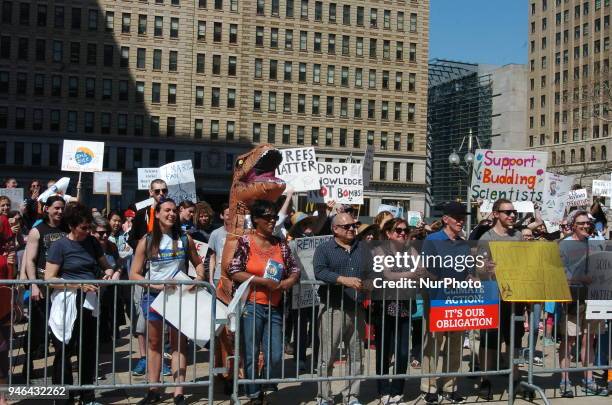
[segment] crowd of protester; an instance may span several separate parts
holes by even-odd
[[[510,200],[496,200],[491,211],[466,234],[467,207],[455,201],[444,205],[440,219],[412,224],[384,210],[369,224],[360,222],[356,207],[332,203],[318,204],[311,216],[292,208],[292,193],[291,189],[279,202],[256,200],[250,208],[250,222],[253,232],[241,237],[227,273],[236,286],[250,279],[252,284],[241,319],[240,349],[245,379],[279,378],[284,354],[293,355],[299,372],[308,371],[306,352],[310,348],[314,366],[309,370],[323,377],[331,376],[338,361],[346,361],[349,375],[363,375],[365,360],[364,349],[375,349],[376,375],[406,375],[410,368],[421,368],[423,373],[435,373],[441,356],[445,372],[460,372],[464,347],[474,351],[473,371],[493,369],[499,366],[499,347],[515,342],[514,352],[520,354],[526,329],[542,327],[543,346],[558,346],[559,365],[569,367],[578,340],[582,365],[608,362],[609,352],[600,353],[609,341],[609,324],[586,321],[584,308],[551,304],[535,306],[530,314],[526,306],[500,302],[500,329],[479,331],[480,347],[475,351],[464,332],[430,332],[427,322],[430,300],[436,298],[425,291],[409,296],[386,295],[384,299],[374,299],[367,275],[373,254],[393,255],[408,242],[421,241],[423,253],[441,255],[469,254],[468,244],[444,245],[440,241],[558,241],[569,284],[578,289],[592,282],[580,269],[575,250],[592,241],[607,239],[608,228],[604,208],[598,200],[587,210],[573,209],[554,232],[548,232],[539,212],[520,216]],[[34,361],[54,352],[50,375],[53,385],[73,384],[73,355],[78,361],[79,385],[93,384],[98,372],[96,344],[117,339],[126,323],[137,342],[132,375],[145,376],[150,383],[159,382],[161,375],[170,376],[179,384],[186,379],[188,340],[150,307],[161,290],[177,287],[163,283],[193,265],[197,280],[217,285],[222,275],[221,261],[231,213],[226,203],[216,214],[206,201],[178,203],[169,198],[165,181],[152,180],[149,192],[155,203],[147,208],[105,212],[86,206],[70,196],[54,194],[39,202],[42,182],[33,180],[19,210],[11,210],[11,199],[0,196],[0,279],[45,280],[78,280],[80,284],[50,284],[48,289],[33,283],[25,294],[16,296],[0,288],[0,384],[6,384],[9,376],[9,341],[17,308],[27,308],[28,326],[19,341],[25,360],[17,380],[26,383],[42,376],[43,370],[34,366]],[[321,304],[313,318],[311,308],[291,308],[291,289],[300,281],[300,268],[288,242],[298,238],[327,235],[331,236],[315,249],[313,264]],[[417,268],[414,272],[388,265],[383,273],[387,280],[438,278],[495,280],[495,263],[489,258],[484,266],[461,273],[444,267]],[[429,404],[437,403],[443,398],[453,403],[465,402],[454,376],[421,378],[422,399]],[[377,379],[377,392],[383,405],[404,403],[404,378]],[[346,380],[341,392],[345,404],[360,405],[361,379]],[[247,384],[244,393],[253,405],[266,403],[266,392],[278,389],[272,385]],[[585,372],[580,385],[586,394],[603,395],[607,393],[590,370]],[[150,286],[121,286],[115,289],[96,284],[96,280],[151,280]],[[331,380],[318,383],[317,403],[334,404]],[[572,397],[575,391],[568,372],[563,372],[559,386],[562,397]],[[83,404],[97,405],[94,391],[70,392],[70,402],[78,393]],[[138,404],[152,404],[161,401],[159,388],[152,387]],[[479,386],[483,398],[492,399],[492,382],[483,376]],[[185,404],[184,388],[177,384],[173,394],[175,404]],[[511,316],[527,315],[531,322],[517,322],[511,338]],[[205,257],[198,256],[196,241],[209,244]],[[14,178],[5,180],[5,188],[18,187]],[[270,268],[280,270],[280,278],[268,277]],[[513,377],[517,386],[521,374],[514,364]],[[8,403],[0,395],[0,405]],[[413,247],[409,254],[420,254]],[[558,342],[552,331],[559,331]]]

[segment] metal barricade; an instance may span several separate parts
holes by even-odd
[[[0,392],[7,392],[13,385],[62,385],[73,394],[78,390],[83,395],[93,395],[95,391],[149,389],[170,387],[207,388],[203,400],[212,405],[214,390],[214,375],[224,370],[214,367],[215,330],[228,321],[221,316],[217,319],[217,304],[215,288],[208,283],[192,280],[143,281],[121,280],[0,280],[0,288],[10,289],[13,305],[22,301],[22,290],[30,290],[34,284],[43,292],[44,300],[36,301],[29,299],[26,306],[28,318],[24,323],[18,323],[16,310],[10,312],[8,347],[8,386],[0,386]],[[172,378],[162,372],[159,379],[149,377],[151,365],[152,341],[156,347],[160,362],[156,367],[163,369],[168,334],[172,339],[174,362],[178,371],[174,370]],[[143,314],[142,300],[151,300],[160,283],[168,294],[157,314]],[[139,351],[148,360],[143,377],[133,376],[134,356]],[[83,291],[83,285],[92,285],[98,294],[88,294]],[[144,338],[144,347],[135,347],[140,333]],[[167,307],[166,303],[171,296],[178,306]],[[130,319],[127,327],[118,319],[126,316]],[[71,359],[76,354],[79,365],[74,369]],[[156,315],[157,324],[145,320]],[[202,349],[202,345],[208,347],[208,357]],[[210,330],[206,329],[205,319],[209,319]],[[159,338],[152,336],[154,332],[159,332]],[[182,324],[187,319],[191,324]],[[204,302],[207,306],[200,306]]]
[[[493,359],[488,358],[490,351],[483,351],[485,358],[480,358],[481,366],[477,367],[478,359],[475,336],[471,333],[470,348],[464,348],[464,332],[455,333],[461,339],[444,344],[444,352],[440,352],[441,345],[438,340],[448,339],[449,334],[441,331],[427,337],[426,314],[418,320],[413,317],[416,301],[410,301],[407,319],[387,315],[385,301],[382,306],[351,307],[342,299],[338,308],[328,304],[332,301],[329,288],[319,303],[314,298],[306,308],[293,308],[282,311],[282,322],[278,324],[279,307],[249,302],[228,317],[240,320],[231,331],[235,332],[234,375],[232,404],[241,404],[240,397],[253,397],[261,390],[276,391],[276,384],[317,383],[319,394],[324,393],[334,381],[346,382],[346,390],[357,389],[361,382],[368,381],[390,386],[395,382],[420,378],[422,387],[428,380],[449,379],[456,390],[455,378],[470,378],[500,376],[507,376],[509,392],[513,392],[515,383],[513,379],[512,366],[515,355],[514,323],[522,320],[512,315],[512,324],[503,326],[510,328],[510,340],[507,345],[508,361],[504,365],[500,355],[502,344],[499,338]],[[283,342],[289,328],[293,329],[295,345],[292,359],[285,355]],[[411,367],[409,358],[412,353],[422,362],[428,357],[431,365],[427,371]],[[408,357],[405,370],[397,370],[399,349],[405,344]],[[319,281],[303,280],[296,286],[298,293],[303,289],[312,289],[326,284]],[[378,326],[379,337],[365,336],[365,324]],[[458,354],[462,360],[455,371],[445,359]],[[428,353],[424,344],[418,345],[419,341],[425,343],[428,338],[432,340],[433,353]],[[345,367],[337,374],[332,373],[334,362],[344,363]],[[291,294],[283,293],[282,307],[291,299]],[[463,353],[471,350],[466,371]],[[390,357],[395,356],[394,371],[390,370]],[[488,333],[479,341],[482,346],[490,337]],[[281,364],[274,364],[280,353],[271,350],[281,351]],[[493,330],[497,336],[501,336],[501,327]],[[361,351],[366,352],[357,359],[351,358]],[[514,395],[508,395],[508,402],[512,403]],[[393,339],[385,338],[387,333],[393,334]],[[303,330],[310,322],[310,331]],[[333,354],[335,347],[337,342],[337,355]],[[240,372],[241,365],[244,369],[244,376]],[[257,288],[253,287],[252,293],[257,293]],[[510,304],[511,310],[515,308],[514,304]],[[278,344],[279,335],[283,340]],[[392,346],[388,352],[386,345]]]

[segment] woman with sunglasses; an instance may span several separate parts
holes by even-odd
[[[73,378],[71,357],[74,353],[78,356],[80,377],[78,381],[80,385],[93,385],[97,367],[96,360],[96,312],[98,287],[94,283],[96,279],[119,279],[120,270],[116,270],[109,264],[99,243],[90,233],[93,220],[90,208],[78,203],[71,203],[66,210],[63,218],[70,231],[67,235],[53,243],[48,252],[44,274],[45,281],[78,280],[83,284],[49,284],[55,290],[52,294],[49,321],[55,353],[53,364],[52,383],[56,385],[73,385]],[[97,405],[93,390],[81,390],[81,403],[89,405]],[[104,269],[100,278],[99,269]],[[70,390],[71,397],[75,392]],[[71,403],[69,399],[66,404]]]
[[[163,281],[172,280],[179,272],[188,273],[187,263],[188,259],[195,267],[198,281],[204,281],[204,267],[191,237],[181,231],[176,203],[171,199],[161,198],[155,206],[153,230],[139,241],[134,256],[130,273],[130,280],[150,280],[158,282],[147,285],[143,294],[141,302],[143,314],[148,321],[148,349],[147,370],[149,383],[159,383],[162,368],[163,340],[162,336],[164,318],[150,307],[157,296],[162,290],[176,289],[176,285],[165,285]],[[172,372],[175,382],[184,382],[186,373],[186,356],[187,340],[177,329],[169,324],[165,326],[169,331],[172,354]],[[162,399],[158,388],[151,388],[144,399],[137,403],[140,405],[159,403]],[[186,404],[183,387],[177,386],[174,392],[174,404],[179,405]],[[148,268],[147,274],[143,276],[146,262],[148,262]]]
[[[247,379],[259,378],[256,372],[259,351],[261,346],[264,355],[264,368],[262,372],[262,378],[276,378],[281,367],[283,348],[282,321],[283,317],[281,303],[283,292],[289,291],[299,279],[300,271],[292,255],[288,244],[273,235],[278,215],[275,205],[271,202],[257,199],[250,208],[251,218],[255,231],[240,238],[234,257],[228,270],[234,282],[241,283],[252,277],[250,290],[242,317],[241,347],[244,357],[245,374]],[[258,384],[248,384],[245,391],[250,400],[248,404],[259,405],[264,403],[263,387]]]
[[[372,314],[375,323],[376,363],[376,373],[379,375],[390,374],[391,358],[394,357],[394,374],[406,374],[408,367],[410,337],[412,335],[414,345],[421,340],[421,330],[410,330],[411,323],[410,318],[412,312],[416,311],[416,301],[407,294],[407,290],[398,288],[394,289],[374,289],[372,298],[375,303]],[[412,255],[418,255],[417,251],[407,243],[410,229],[406,220],[399,218],[394,218],[387,221],[384,225],[381,232],[383,241],[374,250],[373,255],[378,256],[394,256],[398,253],[407,251]],[[405,380],[401,378],[377,380],[378,393],[381,397],[381,405],[402,404]],[[404,268],[389,267],[382,271],[383,280],[419,279],[427,274],[423,268],[410,271]],[[418,366],[418,360],[415,359],[413,366]],[[413,322],[413,326],[417,326],[417,322]]]

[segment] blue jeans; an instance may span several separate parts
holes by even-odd
[[[250,380],[259,379],[276,378],[279,374],[281,368],[283,349],[282,322],[282,314],[279,308],[270,307],[270,313],[267,305],[256,304],[248,301],[245,306],[241,321],[241,350],[243,354],[246,379]],[[256,398],[261,394],[262,384],[247,384],[245,389],[248,398]],[[264,368],[258,373],[257,368],[260,348],[264,356]]]

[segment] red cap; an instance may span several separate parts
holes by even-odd
[[[130,209],[129,209],[124,212],[124,217],[129,217],[134,218],[136,215],[134,211]]]

